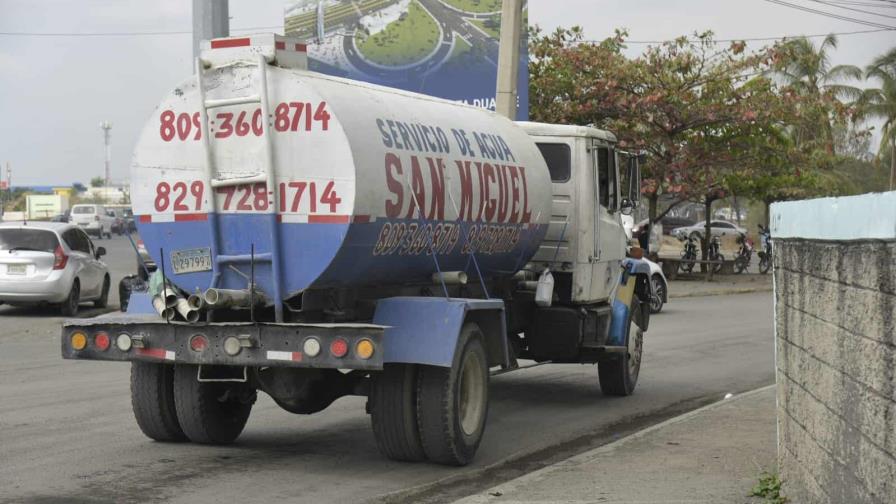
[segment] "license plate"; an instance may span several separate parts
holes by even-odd
[[[194,249],[176,250],[171,253],[171,262],[174,273],[178,274],[194,272],[209,271],[212,269],[210,248],[198,248]]]
[[[11,264],[7,266],[7,274],[14,275],[25,275],[27,271],[27,266],[23,264]]]

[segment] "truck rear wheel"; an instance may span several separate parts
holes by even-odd
[[[443,464],[462,466],[471,462],[482,439],[487,418],[489,373],[482,332],[475,323],[466,323],[461,331],[459,345],[460,351],[456,354],[451,368],[432,366],[420,366],[417,395],[417,413],[419,430],[424,452],[429,460]]]
[[[630,313],[626,338],[626,344],[628,351],[624,354],[613,355],[606,360],[598,363],[598,370],[601,389],[604,395],[627,396],[633,393],[637,383],[641,363],[643,340],[643,331],[634,321],[640,319],[640,311],[645,307],[636,298],[632,300],[633,308]]]
[[[131,371],[131,395],[132,407],[138,426],[145,435],[154,440],[164,442],[179,442],[188,440],[181,427],[175,411],[174,390],[174,366],[168,365],[133,361]]]
[[[406,364],[385,364],[383,371],[373,378],[369,400],[373,432],[379,451],[388,458],[401,461],[422,461],[426,458],[420,438],[417,421],[417,366]]]
[[[255,397],[254,391],[245,384],[228,382],[198,382],[198,365],[176,365],[174,372],[174,395],[177,417],[182,429],[191,442],[206,444],[228,444],[233,442],[242,431],[248,419]]]

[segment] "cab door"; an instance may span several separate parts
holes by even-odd
[[[608,299],[619,278],[619,263],[625,256],[625,246],[626,240],[619,213],[620,201],[620,192],[617,154],[611,145],[592,139],[591,152],[591,161],[593,200],[593,218],[594,228],[592,232],[593,243],[591,293],[591,299],[599,300]]]

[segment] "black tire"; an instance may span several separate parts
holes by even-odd
[[[462,328],[457,352],[452,367],[419,366],[417,413],[419,431],[424,452],[429,460],[441,464],[460,466],[469,464],[473,459],[484,434],[488,408],[488,384],[489,378],[487,358],[483,342],[483,335],[475,323],[468,323]]]
[[[716,261],[712,265],[714,275],[715,274],[719,274],[722,270],[724,265],[725,257],[723,254],[718,254],[711,260]]]
[[[406,364],[385,364],[382,372],[374,376],[372,380],[369,400],[372,428],[379,451],[386,457],[393,460],[419,462],[426,459],[418,429],[417,418],[417,383],[418,373],[417,366]]]
[[[142,432],[151,439],[162,442],[182,442],[188,439],[181,428],[176,414],[174,394],[174,366],[161,364],[133,361],[131,372],[131,399],[133,412],[138,425]]]
[[[62,316],[72,317],[77,315],[80,301],[80,287],[79,280],[75,279],[72,285],[72,287],[66,300],[61,303],[60,309]]]
[[[630,313],[626,338],[626,344],[629,348],[628,353],[614,355],[598,363],[598,371],[601,390],[604,395],[621,396],[628,396],[634,392],[639,374],[643,344],[643,332],[634,321],[640,318],[641,303],[633,298],[633,308]]]
[[[770,260],[767,255],[766,257],[760,260],[759,267],[760,273],[765,274],[767,274],[771,268],[771,260]]]
[[[242,383],[220,382],[198,382],[198,365],[176,365],[174,372],[174,390],[175,408],[179,424],[190,441],[203,444],[228,444],[233,442],[241,433],[248,419],[255,397],[254,392]]]
[[[660,313],[663,309],[666,297],[666,285],[661,276],[656,274],[651,277],[651,282],[653,283],[656,296],[651,299],[650,308],[651,315],[652,314]]]
[[[105,275],[101,293],[99,298],[94,301],[94,306],[97,308],[104,308],[107,306],[110,287],[110,279],[108,275]]]
[[[740,254],[734,261],[734,266],[733,270],[735,274],[739,274],[744,272],[747,268],[749,264],[746,257]]]

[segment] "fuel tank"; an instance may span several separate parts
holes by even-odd
[[[434,271],[463,271],[476,280],[476,262],[485,277],[509,275],[522,268],[538,248],[550,220],[551,182],[545,162],[532,139],[512,121],[488,111],[432,97],[281,66],[248,52],[202,64],[199,74],[180,83],[162,101],[147,122],[138,141],[131,168],[131,198],[140,234],[155,262],[164,263],[169,280],[188,292],[214,287],[245,289],[253,273],[257,287],[271,299],[288,299],[307,289],[430,282]]]

